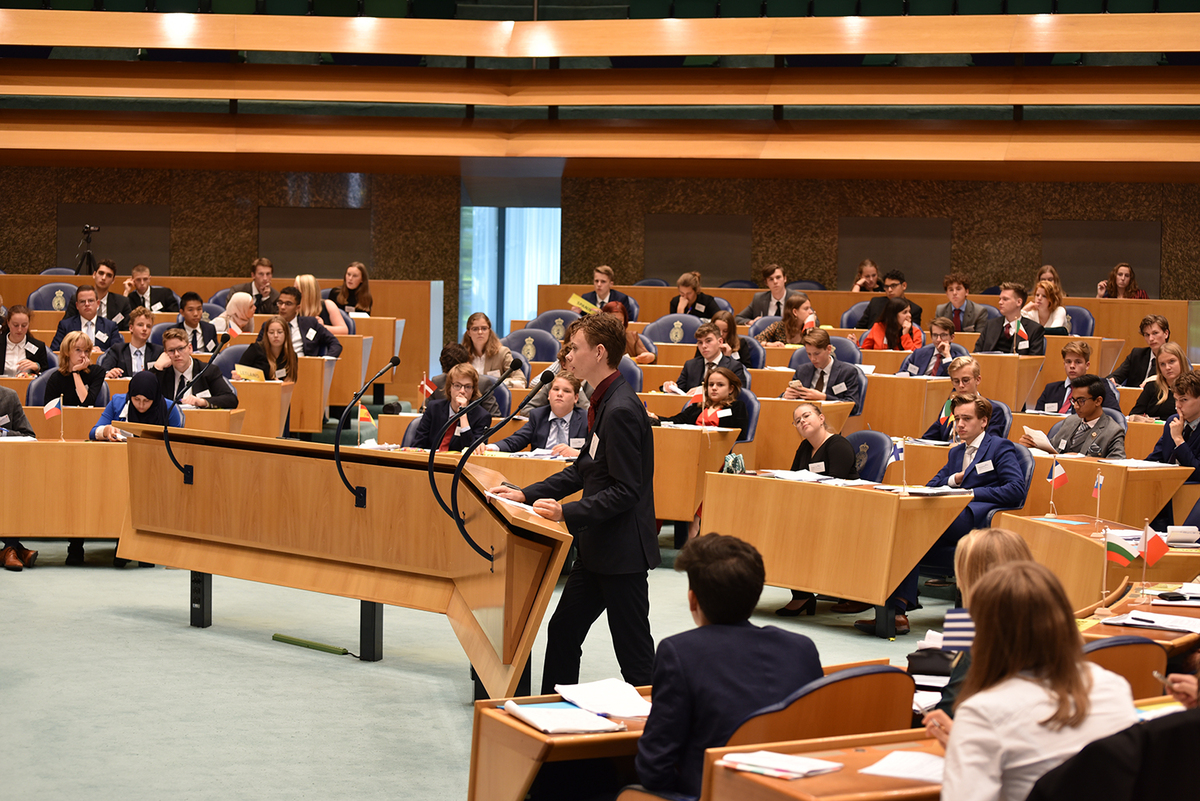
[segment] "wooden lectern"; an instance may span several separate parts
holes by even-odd
[[[572,540],[564,526],[484,495],[485,488],[498,485],[503,477],[495,471],[468,464],[458,494],[467,530],[491,560],[474,551],[433,498],[424,455],[343,448],[341,461],[349,482],[367,490],[367,508],[359,508],[338,477],[332,446],[177,429],[168,433],[177,462],[192,469],[194,484],[188,485],[167,454],[159,427],[128,426],[140,436],[127,442],[131,487],[153,480],[158,491],[131,508],[131,533],[121,534],[121,557],[192,570],[191,625],[211,626],[211,576],[215,574],[361,599],[362,605],[362,660],[382,659],[382,603],[446,614],[483,686],[493,698],[511,695],[516,689]],[[435,464],[436,481],[447,503],[455,459],[441,456]],[[286,503],[281,507],[263,508],[257,489],[264,486],[286,487]]]

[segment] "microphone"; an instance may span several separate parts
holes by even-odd
[[[539,389],[542,384],[552,381],[560,372],[562,368],[560,361],[554,361],[547,370],[544,371],[531,382],[529,386],[531,393]]]
[[[163,429],[163,441],[168,455],[175,466],[183,475],[185,485],[192,485],[194,477],[192,465],[181,465],[174,455],[169,436],[170,414],[168,413]],[[192,358],[193,378],[185,386],[182,392],[172,401],[177,403],[190,392],[192,388],[206,370],[207,366]],[[220,337],[217,350],[212,353],[214,359],[230,341],[229,333],[223,333]]]
[[[219,337],[217,350],[213,352],[212,357],[214,357],[219,354],[224,347],[230,342],[230,336],[228,332],[224,332]]]
[[[366,508],[366,488],[362,486],[353,486],[347,479],[341,462],[340,448],[341,434],[351,412],[362,396],[373,383],[387,371],[393,369],[400,364],[399,356],[393,356],[388,363],[366,382],[358,391],[344,409],[337,426],[334,441],[334,461],[342,481],[347,488],[355,497],[355,508]]]

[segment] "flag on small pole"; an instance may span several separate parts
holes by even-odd
[[[63,402],[62,395],[43,405],[44,418],[49,419],[55,417],[60,417],[60,441],[64,441],[63,430],[63,425],[62,414]]]
[[[1147,519],[1143,531],[1141,549],[1145,564],[1152,567],[1165,555],[1169,552],[1169,547],[1162,537],[1152,530]],[[1143,583],[1146,577],[1143,573]]]
[[[422,380],[419,384],[419,390],[422,396],[422,406],[424,406],[424,402],[436,391],[436,386],[428,379],[427,374],[423,372]]]
[[[1100,521],[1100,509],[1101,489],[1104,482],[1104,477],[1098,468],[1092,494],[1095,499],[1096,497],[1096,519]]]
[[[1056,517],[1056,508],[1053,500],[1054,494],[1054,490],[1068,482],[1068,477],[1064,467],[1055,459],[1052,460],[1052,465],[1046,480],[1051,484],[1050,497],[1050,511],[1047,517]]]
[[[358,413],[358,443],[361,447],[362,439],[362,428],[364,423],[374,425],[374,421],[369,411],[365,405],[360,402]]]
[[[1134,559],[1138,556],[1140,552],[1137,546],[1118,536],[1109,531],[1106,534],[1106,555],[1107,561],[1114,562],[1122,566],[1129,566]]]

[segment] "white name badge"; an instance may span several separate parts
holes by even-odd
[[[591,444],[589,450],[589,456],[593,459],[595,459],[596,454],[598,447],[598,436],[593,434]]]
[[[34,354],[37,352],[37,347],[32,343],[26,341],[24,348],[27,353]]]
[[[991,472],[993,469],[993,464],[991,460],[987,460],[976,463],[975,467],[977,472],[981,474]]]
[[[214,342],[209,341],[204,344],[203,350],[208,351],[213,350]]]
[[[1065,451],[1068,441],[1066,438],[1060,440],[1058,448],[1059,448],[1060,452]]]
[[[816,473],[822,473],[825,469],[825,464],[822,460],[822,462],[810,462],[808,467],[809,471]]]
[[[1028,340],[1022,340],[1018,342],[1017,347],[1018,350],[1026,350],[1029,348],[1029,344]]]
[[[345,306],[344,309],[347,314],[353,314],[356,310],[354,306]]]
[[[162,302],[155,302],[151,307],[151,311],[158,312],[162,310],[163,306]]]
[[[728,408],[718,410],[717,415],[718,418],[729,417],[732,415],[732,410]]]
[[[587,438],[579,437],[577,438],[569,438],[569,447],[577,450],[583,447]]]
[[[111,318],[112,322],[117,323],[124,319],[123,314],[118,312],[113,318]]]
[[[286,368],[277,368],[276,373],[276,378],[281,379],[286,378],[287,374]]]
[[[315,338],[315,329],[309,329],[306,333],[305,338],[310,341]]]
[[[919,370],[918,366],[915,364],[909,364],[907,369],[908,373],[914,376],[918,374]]]
[[[1045,404],[1044,411],[1049,412],[1059,412],[1059,405],[1052,402]]]
[[[10,423],[10,417],[7,415],[0,415],[0,426],[6,425]]]
[[[101,342],[107,342],[109,338],[108,335],[100,331],[96,331],[96,339]]]
[[[843,382],[838,384],[837,384],[832,387],[832,392],[836,394],[840,394],[846,392],[847,388],[846,384]]]
[[[195,397],[198,398],[206,399],[211,397],[211,392],[208,388],[199,392],[195,393]]]
[[[697,303],[694,307],[696,311],[702,312],[706,311],[706,305],[704,304]]]

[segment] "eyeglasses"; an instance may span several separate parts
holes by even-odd
[[[1085,401],[1094,400],[1089,396],[1075,396],[1070,399],[1070,403],[1074,406],[1082,405]]]
[[[894,282],[890,283],[884,282],[884,290],[893,290],[899,288],[902,284]]]
[[[935,340],[948,340],[952,339],[953,334],[949,333],[940,333],[935,331],[930,333],[930,337]]]
[[[471,384],[459,383],[454,383],[450,385],[452,389],[466,391],[473,391],[475,386]]]
[[[484,326],[478,326],[468,329],[472,333],[485,333],[491,331],[490,327]]]
[[[166,353],[170,356],[177,355],[186,351],[188,346],[185,345],[174,348],[166,349]]]

